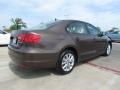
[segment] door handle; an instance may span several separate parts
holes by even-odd
[[[96,40],[96,38],[93,38],[93,40]]]
[[[76,41],[79,41],[79,37],[76,37]]]

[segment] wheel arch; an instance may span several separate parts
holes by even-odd
[[[108,42],[111,46],[112,49],[112,41],[108,41]]]
[[[112,49],[112,42],[113,42],[111,38],[112,37],[107,36],[107,45],[110,44],[111,46]]]
[[[77,47],[75,47],[72,45],[67,45],[69,46],[65,46],[65,47],[61,49],[60,54],[66,50],[70,50],[74,52],[76,57],[76,62],[78,62],[78,52],[76,48]]]

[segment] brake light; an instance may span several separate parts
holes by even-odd
[[[39,43],[41,39],[41,36],[35,33],[28,33],[26,34],[20,34],[18,37],[18,41],[24,43]]]

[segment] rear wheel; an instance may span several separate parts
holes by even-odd
[[[75,65],[76,60],[76,56],[74,52],[70,50],[67,50],[62,53],[60,55],[57,65],[57,71],[62,74],[66,74],[70,73],[73,69]]]
[[[106,50],[104,54],[104,56],[109,56],[111,54],[112,46],[109,42],[109,44],[107,46]]]

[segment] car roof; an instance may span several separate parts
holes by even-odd
[[[65,30],[64,30],[68,24],[72,23],[73,22],[78,22],[87,23],[82,21],[76,20],[58,20],[54,22],[56,23],[55,27],[58,26],[60,28],[58,29],[56,31],[56,27],[55,29],[52,28],[51,32],[52,31],[60,33],[60,32],[63,33],[61,32],[65,33]],[[88,22],[88,24],[89,24],[89,23]],[[59,26],[60,24],[60,27]]]
[[[79,22],[88,23],[83,21],[78,20],[58,20],[58,22]]]

